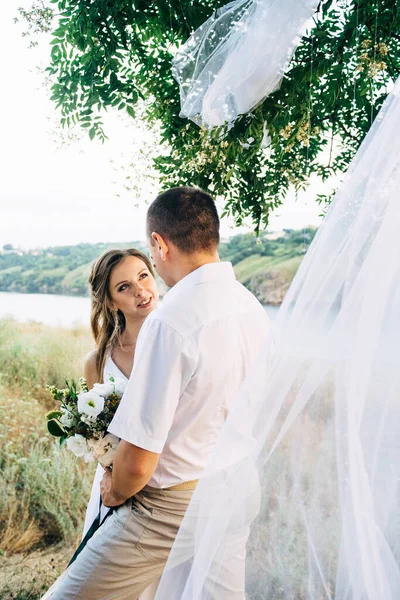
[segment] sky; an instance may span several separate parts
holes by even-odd
[[[10,243],[20,248],[29,248],[86,243],[144,240],[146,201],[150,201],[159,189],[152,183],[142,186],[140,203],[134,192],[124,189],[124,178],[127,172],[134,179],[140,169],[140,149],[145,142],[151,143],[151,133],[147,132],[143,124],[133,124],[118,113],[108,114],[105,123],[109,140],[102,144],[98,140],[90,141],[85,133],[77,131],[77,139],[61,145],[60,129],[57,125],[58,113],[49,98],[50,94],[44,83],[44,74],[39,70],[47,66],[48,40],[43,36],[39,40],[39,47],[29,49],[29,39],[22,36],[23,26],[13,22],[18,6],[30,7],[30,0],[4,3],[0,25],[0,61],[2,84],[0,103],[0,246]],[[300,229],[309,225],[318,225],[320,209],[313,198],[324,189],[319,185],[313,185],[296,201],[293,194],[271,219],[269,230]],[[228,218],[221,222],[221,235],[225,238],[240,232],[251,231],[251,227],[236,229]],[[136,167],[128,168],[133,161]]]

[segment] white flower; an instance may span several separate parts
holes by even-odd
[[[78,409],[79,413],[84,414],[92,418],[96,418],[100,414],[104,408],[104,398],[95,392],[96,391],[91,390],[91,391],[78,394]]]
[[[111,394],[115,393],[122,397],[127,385],[127,381],[125,379],[111,376],[110,374],[106,374],[106,379],[103,384],[99,383],[94,384],[93,389],[98,395],[108,398]]]
[[[108,432],[106,435],[98,440],[92,439],[88,441],[88,446],[91,448],[94,459],[95,457],[103,467],[110,466],[113,462],[119,441],[119,438],[114,435]]]
[[[68,449],[72,451],[77,457],[85,457],[89,451],[86,440],[83,436],[79,434],[75,434],[75,435],[68,438],[66,442]]]
[[[97,393],[97,394],[106,398],[111,395],[114,391],[114,384],[110,381],[109,380],[102,384],[100,383],[95,383],[93,386],[93,391]]]
[[[122,378],[115,377],[114,379],[115,393],[122,397],[125,392],[127,385],[128,381]]]
[[[74,418],[72,414],[67,410],[63,407],[61,410],[63,414],[62,415],[59,420],[62,425],[66,427],[71,427],[73,423]]]

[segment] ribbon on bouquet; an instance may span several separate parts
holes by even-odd
[[[110,507],[106,515],[101,520],[101,513],[102,501],[100,497],[99,511],[97,516],[88,530],[68,564],[68,568],[77,558],[86,546],[89,541],[95,533],[103,524],[114,511],[115,507]]]

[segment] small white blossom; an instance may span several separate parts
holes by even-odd
[[[115,393],[122,397],[125,392],[127,385],[128,381],[122,378],[115,377],[114,379]]]
[[[62,425],[66,427],[71,427],[73,423],[74,418],[72,414],[67,410],[63,408],[61,410],[63,414],[62,415],[59,420]]]
[[[109,380],[104,383],[95,383],[93,386],[93,391],[97,393],[99,395],[105,398],[106,398],[111,395],[114,391],[114,384],[110,381]]]
[[[104,398],[95,392],[96,391],[91,390],[91,391],[82,393],[78,395],[78,409],[79,413],[86,415],[91,418],[90,421],[94,419],[101,413],[104,408]]]
[[[66,443],[69,450],[73,452],[77,457],[85,457],[86,461],[86,455],[90,452],[88,448],[86,440],[83,436],[79,434],[75,434],[75,435],[67,439]]]

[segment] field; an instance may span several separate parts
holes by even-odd
[[[45,387],[47,382],[62,387],[65,378],[78,378],[82,373],[83,357],[94,346],[87,329],[66,330],[47,327],[36,324],[21,324],[11,320],[1,320],[0,325],[0,579],[0,600],[37,600],[67,562],[79,540],[93,473],[93,465],[80,465],[72,454],[59,448],[47,432],[44,415],[54,405]]]

